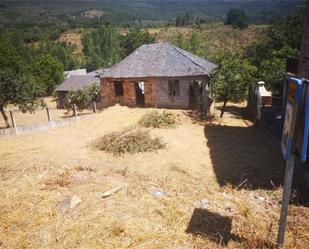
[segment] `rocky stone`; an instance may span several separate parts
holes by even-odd
[[[69,196],[67,197],[63,200],[58,203],[58,207],[60,211],[64,214],[68,212],[76,207],[80,204],[81,204],[82,200],[77,196],[73,195],[74,196]]]
[[[155,187],[152,186],[150,191],[151,195],[157,199],[161,199],[165,197],[166,195],[166,194],[162,189]]]

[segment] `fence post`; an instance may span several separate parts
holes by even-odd
[[[13,110],[10,110],[10,115],[13,127],[14,129],[16,135],[17,133],[17,128],[15,119],[14,115]]]
[[[93,103],[93,112],[96,113],[97,113],[97,108],[95,100]]]
[[[52,122],[52,120],[50,112],[48,105],[46,108],[48,120],[48,122]]]
[[[74,115],[77,119],[77,114],[76,105],[74,103],[73,108],[73,117]]]

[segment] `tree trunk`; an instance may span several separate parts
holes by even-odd
[[[226,105],[228,100],[226,96],[224,99],[223,105],[221,111],[220,118],[222,118],[225,111]]]
[[[7,116],[4,110],[4,107],[2,106],[0,106],[0,111],[2,115],[4,120],[5,120],[6,126],[8,129],[10,126],[9,121]]]

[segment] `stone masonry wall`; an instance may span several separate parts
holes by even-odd
[[[103,107],[112,106],[116,104],[123,105],[131,107],[136,107],[136,101],[135,82],[141,81],[145,82],[144,86],[145,94],[145,107],[155,107],[157,103],[156,90],[156,84],[158,80],[154,78],[140,79],[115,79],[111,78],[107,79],[102,78],[101,81],[101,85],[102,103]],[[114,86],[115,81],[123,81],[123,96],[116,96]]]

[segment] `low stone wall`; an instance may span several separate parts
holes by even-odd
[[[81,119],[85,119],[87,117],[80,118],[82,117],[70,117],[62,120],[58,120],[44,123],[37,124],[29,126],[22,126],[16,127],[16,131],[14,128],[9,128],[1,130],[0,131],[0,137],[23,134],[28,133],[44,130],[48,129],[53,128],[59,127],[68,124],[75,123],[81,120]]]

